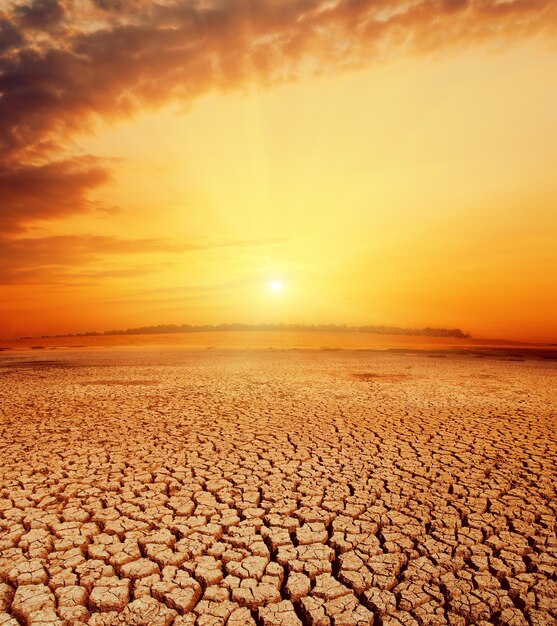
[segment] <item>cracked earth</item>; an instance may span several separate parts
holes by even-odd
[[[368,352],[126,350],[73,350],[2,355],[0,367],[0,625],[289,626],[487,626],[548,626],[557,624],[557,497],[556,363],[517,362],[456,356],[447,358]]]

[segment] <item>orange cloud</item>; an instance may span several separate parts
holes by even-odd
[[[70,277],[83,276],[83,269],[93,265],[108,255],[139,255],[151,252],[179,252],[184,250],[184,246],[178,246],[166,241],[154,239],[124,239],[102,236],[77,235],[51,236],[31,238],[15,238],[0,237],[0,284],[20,284],[24,283],[41,284],[64,281]],[[86,274],[89,279],[95,277],[97,271],[103,276],[110,275],[133,275],[146,274],[146,269],[130,269],[125,268],[109,270],[87,270]],[[76,266],[81,269],[78,275],[75,270]]]
[[[88,210],[92,206],[88,198],[88,193],[108,180],[108,172],[97,160],[90,157],[82,157],[61,161],[57,161],[39,165],[20,165],[14,162],[0,163],[0,199],[2,209],[0,213],[0,230],[5,233],[22,229],[27,223],[37,220],[50,219]]]
[[[519,0],[502,2],[495,0],[341,0],[335,3],[312,0],[274,0],[197,3],[183,0],[164,4],[96,1],[96,6],[105,9],[98,15],[72,13],[75,24],[66,16],[65,30],[57,37],[53,34],[42,43],[24,38],[27,31],[59,23],[66,15],[57,0],[36,0],[32,4],[18,5],[0,21],[5,49],[0,59],[0,148],[3,152],[29,150],[30,145],[61,138],[61,133],[83,129],[95,116],[118,117],[129,115],[140,106],[153,105],[174,99],[189,100],[211,89],[227,89],[255,82],[269,82],[293,79],[309,65],[319,71],[369,63],[396,52],[422,50],[518,35],[523,36],[555,31],[557,13],[555,0]]]
[[[65,283],[69,279],[80,279],[85,278],[89,281],[98,278],[130,276],[139,276],[155,271],[148,264],[132,268],[115,267],[110,269],[99,269],[98,262],[109,257],[116,257],[121,261],[123,256],[134,256],[138,258],[149,253],[155,253],[180,255],[188,252],[210,250],[221,248],[239,248],[254,247],[278,244],[281,240],[273,239],[265,239],[249,241],[235,240],[208,242],[187,245],[164,239],[131,239],[94,235],[62,235],[64,236],[20,237],[0,236],[0,285]]]

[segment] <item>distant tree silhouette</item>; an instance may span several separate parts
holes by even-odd
[[[241,331],[286,331],[309,332],[356,332],[374,334],[385,334],[411,336],[467,338],[471,335],[457,328],[451,329],[425,327],[427,328],[409,328],[393,326],[376,325],[351,326],[344,324],[301,324],[265,323],[257,324],[235,323],[225,323],[215,325],[211,324],[197,325],[183,324],[179,325],[173,324],[150,326],[100,332],[94,331],[65,335],[56,335],[60,337],[79,337],[100,336],[137,335],[212,332]]]

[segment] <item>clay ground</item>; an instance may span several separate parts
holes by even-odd
[[[474,625],[542,626],[557,625],[557,425],[556,408],[557,364],[551,361],[484,358],[347,351],[224,351],[131,349],[6,352],[0,359],[0,622],[2,626],[77,624],[103,625],[354,626]]]

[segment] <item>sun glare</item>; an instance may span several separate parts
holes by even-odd
[[[269,287],[272,291],[276,293],[281,292],[283,288],[283,284],[282,281],[276,280],[269,282]]]

